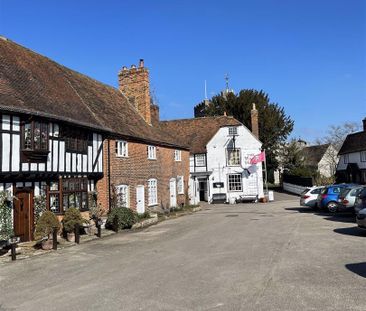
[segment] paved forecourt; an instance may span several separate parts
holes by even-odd
[[[289,196],[282,200],[266,204],[206,205],[203,211],[173,220],[166,221],[142,231],[131,233],[123,233],[46,255],[0,266],[0,310],[292,310],[365,310],[364,290],[366,286],[365,236],[357,231],[352,217],[323,215],[316,214],[298,206],[298,197]]]

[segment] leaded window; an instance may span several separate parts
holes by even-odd
[[[35,121],[25,122],[23,129],[23,139],[22,144],[23,150],[30,151],[48,151],[48,124],[46,123]]]

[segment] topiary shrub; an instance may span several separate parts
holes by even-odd
[[[137,213],[132,210],[128,208],[122,207],[119,207],[112,209],[108,216],[106,223],[106,228],[109,229],[116,231],[131,228],[138,220],[138,218]]]
[[[36,224],[35,232],[34,236],[36,240],[40,240],[46,237],[49,239],[53,231],[53,228],[57,228],[58,231],[60,228],[60,223],[58,219],[55,214],[50,211],[44,211],[40,217],[39,218]]]
[[[88,221],[82,217],[80,212],[79,209],[75,208],[70,208],[66,210],[62,223],[63,221],[63,226],[64,230],[68,233],[73,233],[75,228],[75,225],[78,224],[81,226],[85,223],[88,223]]]

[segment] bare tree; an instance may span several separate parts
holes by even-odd
[[[355,122],[345,122],[344,124],[338,125],[332,125],[328,128],[326,137],[316,139],[316,144],[324,144],[329,143],[336,149],[337,153],[340,149],[347,135],[360,130],[360,128],[361,128],[359,124]]]

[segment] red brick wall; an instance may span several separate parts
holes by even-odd
[[[148,179],[153,178],[157,179],[158,191],[158,208],[167,208],[170,204],[170,195],[169,184],[170,178],[177,178],[178,174],[184,176],[184,186],[185,194],[177,194],[177,204],[185,203],[188,196],[189,164],[189,151],[181,151],[182,156],[179,162],[174,160],[174,151],[175,149],[157,146],[156,160],[149,160],[147,157],[147,145],[142,143],[128,142],[128,158],[116,157],[115,148],[115,140],[110,140],[110,164],[111,168],[110,175],[112,185],[120,185],[122,184],[129,185],[130,199],[130,207],[136,210],[136,185],[145,185],[145,211],[148,206],[148,192],[147,183]],[[104,143],[104,177],[97,184],[97,189],[99,194],[98,198],[104,209],[108,212],[108,180],[107,155],[108,145],[107,140]]]

